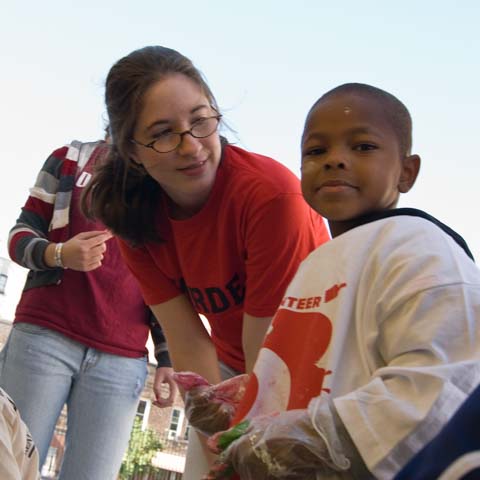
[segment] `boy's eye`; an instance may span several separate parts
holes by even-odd
[[[360,143],[355,145],[353,148],[354,151],[365,151],[374,150],[378,148],[377,146],[371,143],[365,143],[367,142],[363,143]]]
[[[324,154],[326,152],[326,148],[324,147],[312,147],[304,150],[302,153],[303,156],[315,156]]]

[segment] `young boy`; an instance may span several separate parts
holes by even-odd
[[[480,381],[480,274],[463,239],[429,215],[415,209],[396,209],[399,194],[408,192],[416,180],[420,165],[420,156],[411,154],[411,118],[405,106],[391,94],[366,84],[346,84],[329,91],[314,104],[307,117],[302,138],[302,191],[307,203],[328,220],[333,239],[310,254],[300,266],[274,318],[259,355],[234,422],[247,419],[229,431],[212,437],[210,444],[223,449],[239,431],[243,434],[220,455],[224,465],[233,467],[243,480],[341,478],[371,478],[390,479],[412,456],[437,433]],[[222,478],[228,474],[218,467],[209,478]]]

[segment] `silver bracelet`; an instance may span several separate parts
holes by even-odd
[[[54,256],[55,264],[57,267],[65,269],[66,268],[63,263],[62,258],[62,253],[63,243],[58,243],[55,245]]]

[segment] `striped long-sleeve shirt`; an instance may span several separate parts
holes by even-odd
[[[30,190],[30,195],[15,225],[10,231],[8,242],[9,255],[13,261],[30,270],[24,290],[34,287],[58,283],[62,276],[63,270],[59,268],[50,268],[44,261],[44,252],[50,242],[59,242],[69,240],[69,216],[71,197],[77,174],[93,154],[98,155],[103,149],[106,143],[100,142],[82,143],[74,140],[70,145],[61,148],[52,153],[45,162],[37,177],[35,184]]]
[[[48,266],[44,260],[45,250],[50,242],[65,242],[71,237],[69,222],[73,188],[80,181],[83,167],[89,162],[93,163],[105,150],[107,144],[103,141],[84,143],[75,140],[72,143],[56,150],[47,158],[38,175],[35,184],[30,190],[30,195],[15,225],[10,231],[8,243],[9,253],[12,260],[24,267],[29,269],[24,291],[34,288],[57,284],[61,282],[64,272],[62,268]],[[171,366],[168,351],[163,333],[155,317],[151,313],[149,324],[155,346],[155,356],[159,366]]]

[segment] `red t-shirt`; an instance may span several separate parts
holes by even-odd
[[[144,302],[136,280],[126,266],[119,251],[118,245],[114,239],[107,241],[107,248],[101,268],[88,272],[81,272],[68,269],[63,272],[62,280],[59,284],[34,288],[24,291],[16,310],[15,322],[27,322],[53,329],[87,346],[109,353],[130,357],[139,357],[147,354],[146,345],[149,330],[148,321],[148,310]],[[106,229],[101,223],[88,221],[79,210],[80,194],[88,181],[92,166],[88,163],[76,181],[72,194],[69,228],[70,238],[81,232]]]
[[[165,242],[161,244],[148,244],[139,248],[130,247],[126,242],[120,241],[121,248],[128,265],[139,280],[146,303],[150,305],[161,304],[186,291],[195,310],[207,318],[211,326],[212,338],[220,360],[239,371],[244,371],[244,357],[242,345],[242,325],[244,312],[257,317],[273,316],[300,262],[311,251],[329,238],[323,219],[311,209],[303,199],[298,178],[284,166],[270,158],[249,152],[229,144],[224,150],[213,189],[207,202],[200,212],[186,220],[177,221],[168,218],[164,203],[160,204],[159,227]]]

